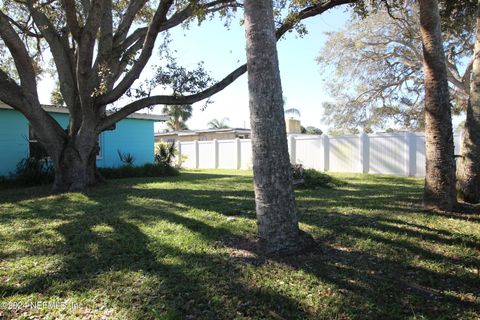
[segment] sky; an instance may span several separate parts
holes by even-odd
[[[308,34],[300,38],[293,33],[287,34],[285,38],[278,42],[278,50],[283,90],[287,108],[295,107],[301,111],[300,119],[303,126],[315,126],[325,131],[329,127],[321,121],[322,115],[322,103],[329,99],[322,87],[322,72],[315,61],[326,39],[325,32],[340,30],[350,16],[345,7],[331,10],[321,15],[305,20]],[[209,21],[205,21],[199,26],[195,23],[190,25],[189,30],[178,27],[174,28],[171,33],[171,49],[176,50],[175,55],[179,64],[187,68],[194,69],[199,62],[203,60],[205,68],[215,80],[220,80],[246,61],[244,28],[239,23],[241,15],[229,25],[228,29],[224,26],[224,22],[216,18]],[[209,121],[213,119],[229,118],[230,127],[250,128],[249,118],[247,76],[245,74],[228,87],[210,98],[213,102],[202,112],[203,103],[197,103],[193,105],[193,117],[186,122],[190,129],[205,129]],[[41,81],[40,99],[42,103],[50,104],[50,93],[54,85],[51,79],[46,78]],[[161,113],[161,107],[157,107],[152,111],[145,110],[141,112]],[[151,65],[159,64],[158,58],[152,56]],[[165,126],[161,124],[157,124],[155,130],[160,132]],[[142,77],[146,77],[151,69],[147,67]]]

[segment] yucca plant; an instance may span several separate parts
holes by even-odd
[[[117,150],[120,160],[123,164],[125,166],[132,167],[134,166],[135,158],[132,153],[123,153],[119,150]]]

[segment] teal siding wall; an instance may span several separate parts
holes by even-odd
[[[100,138],[102,152],[100,157],[97,162],[98,167],[117,167],[122,165],[117,150],[123,153],[130,153],[134,155],[135,159],[135,165],[142,165],[148,163],[152,163],[154,158],[154,121],[150,120],[126,119],[118,123],[115,130],[103,132]],[[14,110],[0,109],[0,176],[4,176],[14,171],[17,163],[22,159],[28,156],[29,152],[28,139],[28,121],[24,116]],[[67,128],[69,120],[68,115],[59,113],[53,113],[52,116],[62,127]]]
[[[23,158],[28,157],[28,125],[26,119],[18,112],[11,110],[0,110],[0,175],[6,175],[15,169],[17,163]]]
[[[133,119],[125,119],[116,124],[116,130],[103,132],[101,139],[101,145],[102,151],[101,158],[97,162],[98,166],[103,167],[117,167],[122,165],[118,155],[118,150],[122,153],[131,153],[135,158],[135,165],[142,165],[148,163],[152,163],[154,158],[154,122],[145,120]]]

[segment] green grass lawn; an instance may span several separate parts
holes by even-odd
[[[128,179],[114,181],[87,194],[74,193],[48,196],[48,187],[0,191],[0,318],[37,319],[355,319],[480,319],[480,214],[447,214],[424,212],[419,207],[423,181],[418,179],[367,175],[335,175],[349,182],[347,186],[335,189],[300,190],[296,191],[301,227],[316,238],[319,245],[312,251],[284,258],[264,257],[253,251],[256,228],[251,173],[246,171],[188,171],[177,177],[158,179]]]

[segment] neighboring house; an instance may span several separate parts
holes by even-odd
[[[117,123],[116,128],[111,131],[106,131],[99,135],[100,152],[97,158],[97,165],[100,167],[117,167],[123,164],[119,158],[118,151],[125,153],[131,153],[135,158],[135,166],[154,162],[154,123],[168,120],[167,116],[136,113]],[[42,156],[44,152],[29,125],[28,121],[23,115],[4,104],[0,103],[0,176],[4,176],[14,171],[18,162],[26,157],[35,156]],[[66,128],[69,122],[68,109],[62,107],[42,106],[62,127]]]
[[[194,130],[175,131],[155,134],[155,142],[195,141],[196,140],[202,141],[211,140],[227,140],[239,138],[242,139],[249,139],[251,135],[250,129],[234,128],[225,128],[223,129],[216,129]]]
[[[286,124],[286,128],[287,134],[301,134],[302,130],[301,121],[292,117],[290,117],[285,119]]]
[[[251,139],[251,129],[235,128],[225,128],[223,129],[215,129],[193,130],[173,131],[171,132],[155,133],[155,142],[174,142],[178,141],[185,142],[198,140],[199,141],[222,140],[229,140],[238,138],[243,139]],[[299,120],[292,118],[286,118],[286,126],[287,134],[301,134],[301,124]]]

